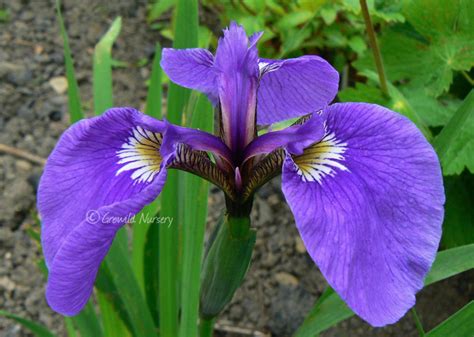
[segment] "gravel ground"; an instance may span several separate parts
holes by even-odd
[[[0,25],[0,143],[25,150],[41,157],[47,157],[59,136],[68,124],[67,101],[62,84],[64,73],[62,47],[52,1],[14,1],[0,0],[0,9],[8,8],[10,19]],[[305,314],[326,286],[323,278],[306,253],[297,233],[292,216],[279,190],[280,182],[275,180],[263,188],[257,196],[252,216],[258,233],[252,265],[243,284],[219,321],[219,336],[245,336],[223,331],[238,327],[257,331],[254,336],[289,336],[303,320]],[[50,310],[44,300],[44,279],[36,265],[40,256],[39,248],[26,232],[34,223],[35,192],[41,169],[39,165],[7,155],[0,155],[0,308],[40,322],[63,336],[64,330],[61,317]],[[83,101],[87,111],[91,114],[91,70],[92,48],[117,14],[123,16],[123,28],[114,50],[114,57],[132,66],[114,70],[114,93],[121,93],[115,97],[115,104],[142,108],[146,92],[145,81],[149,75],[149,64],[140,67],[134,66],[140,59],[152,57],[155,41],[160,39],[159,34],[145,26],[146,1],[98,1],[86,0],[81,2],[65,1],[64,11]],[[474,273],[470,272],[435,285],[420,293],[417,308],[426,329],[435,326],[474,297]],[[327,337],[362,336],[417,336],[411,314],[387,329],[374,329],[355,317],[322,334]],[[14,322],[0,317],[0,337],[31,336]],[[216,191],[210,194],[211,210],[209,220],[211,227],[223,205],[222,195]],[[206,22],[215,22],[215,18],[206,18]]]

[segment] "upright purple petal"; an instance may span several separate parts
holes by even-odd
[[[133,109],[119,108],[109,110],[102,116],[78,122],[69,128],[63,135],[48,160],[40,184],[38,194],[38,206],[42,221],[42,244],[49,273],[46,296],[49,304],[55,310],[66,315],[73,315],[79,312],[90,296],[98,267],[108,250],[117,230],[144,206],[154,200],[162,189],[166,176],[166,162],[171,159],[172,153],[165,159],[159,154],[163,137],[159,131],[163,132],[166,125],[162,122],[150,119],[143,125],[143,114]]]
[[[236,153],[240,151],[254,138],[256,131],[255,120],[258,79],[259,72],[258,65],[258,51],[255,45],[259,35],[254,35],[250,44],[244,29],[240,26],[232,22],[229,28],[224,31],[224,35],[219,41],[215,59],[215,68],[218,73],[218,92],[221,110],[221,121],[224,134],[224,139],[227,145]]]
[[[259,64],[262,75],[258,91],[257,123],[260,125],[269,124],[296,117],[302,116],[313,111],[318,111],[324,108],[333,100],[337,93],[338,87],[339,77],[338,73],[330,64],[320,57],[311,55],[293,59],[279,60],[260,59]]]
[[[178,49],[164,48],[162,54],[161,66],[172,81],[186,88],[197,90],[206,94],[214,105],[218,103],[217,90],[217,75],[213,68],[214,57],[208,50],[195,48],[196,49],[186,49],[178,50]]]
[[[408,119],[380,106],[362,103],[334,104],[327,109],[327,132],[323,140],[307,149],[302,156],[287,157],[283,169],[283,191],[293,213],[301,236],[309,253],[331,285],[357,314],[374,326],[381,326],[396,322],[415,304],[415,293],[423,287],[423,281],[434,260],[440,239],[443,216],[444,193],[439,162],[433,149],[420,132]]]

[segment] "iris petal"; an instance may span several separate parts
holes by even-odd
[[[144,115],[133,109],[118,108],[107,111],[102,116],[80,121],[69,128],[63,135],[48,159],[40,184],[38,194],[38,206],[42,221],[42,244],[49,273],[47,292],[47,299],[51,307],[62,314],[73,315],[79,311],[89,298],[99,265],[108,250],[117,230],[144,206],[154,200],[161,190],[166,179],[166,162],[171,159],[172,154],[163,158],[160,153],[161,133],[166,129],[166,123],[151,119],[144,120]]]
[[[213,68],[214,58],[210,52],[204,49],[195,48],[178,50],[179,49],[164,48],[162,54],[161,66],[172,81],[184,87],[197,90],[206,94],[214,105],[218,103],[217,92],[217,75]]]
[[[314,113],[309,120],[300,125],[293,125],[282,130],[270,132],[256,138],[245,148],[244,158],[247,159],[256,155],[269,153],[279,148],[283,148],[292,154],[302,154],[304,149],[321,139],[324,134],[323,118],[319,114]]]
[[[76,315],[84,306],[90,297],[99,267],[107,253],[118,230],[147,204],[153,201],[162,189],[166,179],[166,170],[162,170],[147,187],[143,188],[140,193],[131,195],[125,200],[117,201],[113,203],[88,212],[85,219],[75,226],[62,241],[61,245],[49,267],[48,283],[46,290],[46,298],[52,309],[64,315],[71,316]],[[44,226],[48,226],[48,222],[44,222]],[[85,200],[78,200],[79,203]]]
[[[293,213],[301,236],[309,253],[331,285],[357,314],[374,326],[381,326],[396,322],[414,305],[416,292],[422,288],[424,279],[434,260],[440,239],[443,214],[444,194],[440,166],[434,150],[421,133],[409,120],[387,109],[374,105],[362,103],[349,103],[331,105],[327,111],[326,135],[320,143],[309,148],[300,157],[287,156],[283,168],[283,191]]]
[[[313,111],[318,111],[324,108],[333,100],[337,93],[338,87],[339,77],[338,73],[330,64],[320,57],[311,55],[292,59],[281,60],[259,59],[260,72],[262,73],[258,91],[257,123],[261,125],[265,124],[269,124],[304,115]]]

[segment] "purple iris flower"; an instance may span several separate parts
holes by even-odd
[[[65,315],[74,315],[83,308],[91,294],[99,265],[107,253],[117,231],[135,214],[158,196],[164,185],[168,168],[179,169],[194,173],[212,182],[224,191],[230,212],[238,212],[250,203],[256,190],[270,179],[281,173],[283,193],[294,215],[299,232],[310,255],[329,283],[354,312],[374,326],[382,326],[397,321],[415,302],[415,296],[434,260],[440,239],[445,199],[439,162],[433,149],[413,123],[406,118],[381,106],[363,103],[347,103],[328,105],[337,94],[339,74],[321,57],[307,56],[284,60],[259,59],[256,45],[261,33],[247,37],[243,28],[233,22],[219,41],[215,56],[203,49],[163,50],[162,68],[175,83],[205,93],[216,106],[219,117],[219,135],[214,135],[156,120],[130,108],[113,108],[98,117],[80,121],[67,129],[48,159],[39,189],[38,203],[43,222],[42,241],[49,274],[46,296],[51,308]],[[257,137],[256,125],[266,125],[296,117],[301,117],[293,126]]]

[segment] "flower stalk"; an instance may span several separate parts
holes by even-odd
[[[215,229],[214,238],[210,244],[210,247],[204,260],[201,277],[201,288],[200,311],[201,318],[205,320],[210,320],[217,316],[230,301],[238,287],[239,287],[248,269],[256,239],[256,231],[250,228],[250,217],[236,217],[226,214]]]
[[[379,79],[381,89],[384,95],[389,96],[387,81],[384,69],[382,57],[378,44],[375,32],[373,25],[368,8],[366,0],[360,0],[361,9],[364,19],[367,31],[370,46],[372,50]]]
[[[214,326],[215,322],[215,319],[201,319],[200,322],[200,332],[199,337],[212,337],[213,335]]]

